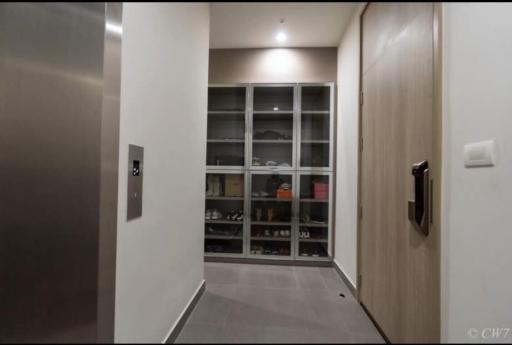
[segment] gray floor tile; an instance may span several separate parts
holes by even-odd
[[[179,336],[176,342],[185,343],[346,343],[383,342],[382,338],[343,282],[332,268],[206,263],[205,268],[206,290]],[[346,294],[346,299],[339,296],[340,292]]]
[[[240,343],[309,343],[311,338],[309,331],[304,329],[296,328],[263,327],[249,327],[245,326],[243,327],[238,327],[230,328],[229,332],[236,341]]]
[[[224,326],[215,325],[209,324],[202,324],[187,324],[181,332],[175,342],[175,343],[182,344],[190,343],[188,344],[207,343],[215,344],[232,343],[237,343],[237,342]]]

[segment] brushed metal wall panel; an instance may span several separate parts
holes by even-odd
[[[100,194],[103,169],[102,160],[102,133],[104,86],[103,77],[105,41],[105,3],[76,4],[72,3],[1,3],[0,10],[0,178],[2,196],[0,203],[0,342],[23,341],[53,342],[70,341],[92,342],[97,339],[100,220]]]
[[[121,77],[122,13],[123,7],[122,3],[106,3],[106,10],[103,81],[103,113],[101,133],[101,170],[99,249],[98,291],[97,332],[99,342],[114,342],[116,267],[118,184],[119,156],[120,101]]]

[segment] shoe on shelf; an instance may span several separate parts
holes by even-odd
[[[220,197],[222,193],[221,192],[221,183],[220,176],[218,175],[212,175],[212,196],[215,197]]]
[[[218,220],[222,219],[222,215],[217,209],[213,209],[211,212],[211,219],[214,220]]]
[[[232,220],[241,221],[243,221],[243,217],[244,215],[243,210],[240,210],[234,214],[232,218]]]
[[[205,220],[211,220],[212,218],[212,214],[211,210],[207,209],[209,210],[206,210],[205,215]]]
[[[212,197],[213,195],[213,185],[212,181],[213,175],[208,175],[207,178],[207,187],[206,196],[208,197]]]
[[[229,220],[233,221],[235,220],[236,212],[235,210],[232,210],[227,214],[226,219]]]

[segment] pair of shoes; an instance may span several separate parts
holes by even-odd
[[[311,218],[308,213],[304,212],[303,212],[300,217],[300,219],[303,224],[307,224],[311,222]]]
[[[251,254],[254,254],[259,255],[263,254],[263,247],[259,246],[253,246],[251,249]]]
[[[290,255],[290,251],[289,248],[288,248],[283,247],[279,248],[279,255],[285,256],[289,256]]]
[[[229,212],[226,218],[227,220],[236,221],[242,221],[243,219],[243,210],[233,210]]]
[[[301,230],[299,233],[299,238],[302,239],[308,239],[310,238],[310,234],[309,230]]]
[[[273,233],[273,237],[278,237],[285,238],[290,237],[290,233],[291,234],[289,230],[274,230]]]
[[[253,192],[252,195],[254,197],[268,197],[269,195],[270,194],[264,191],[259,191],[261,192]]]
[[[221,183],[220,176],[218,175],[213,175],[209,174],[211,175],[207,175],[207,187],[206,196],[209,197],[217,197],[221,196]]]
[[[205,215],[205,220],[217,220],[222,219],[222,214],[216,209],[212,209],[214,210],[207,209]]]

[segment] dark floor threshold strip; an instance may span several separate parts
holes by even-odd
[[[243,264],[269,265],[288,266],[296,266],[319,267],[332,267],[332,261],[318,261],[284,260],[261,259],[239,258],[217,257],[204,257],[204,262],[234,263]]]
[[[191,302],[189,304],[169,336],[165,342],[167,344],[174,344],[179,335],[186,323],[189,317],[193,311],[205,290],[206,283],[207,282],[203,281],[202,285],[197,291]]]
[[[363,309],[378,331],[387,344],[391,344],[390,340],[388,338],[385,334],[384,332],[379,325],[365,306],[361,301],[360,304]]]

